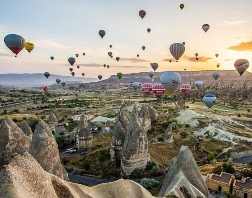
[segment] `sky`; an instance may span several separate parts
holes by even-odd
[[[77,53],[81,54],[76,63],[80,65],[80,70],[75,69],[76,73],[80,74],[84,72],[88,77],[94,77],[100,74],[107,77],[118,72],[129,73],[151,71],[150,62],[160,63],[158,71],[191,70],[202,70],[217,69],[216,65],[220,64],[220,69],[233,69],[233,62],[239,58],[245,58],[252,62],[252,17],[251,10],[252,0],[183,0],[106,0],[46,0],[41,1],[29,0],[2,0],[0,8],[0,73],[35,73],[47,71],[56,74],[69,75],[69,66],[67,59]],[[35,47],[31,54],[23,50],[16,59],[11,51],[4,45],[4,37],[10,33],[15,33],[24,37],[26,41],[34,42]],[[179,62],[170,63],[166,61],[172,57],[169,51],[170,45],[176,42],[185,42],[186,52]],[[115,57],[118,56],[122,59],[119,63],[108,57],[109,44],[113,45],[112,51]],[[143,21],[138,15],[138,11],[142,9],[146,10],[147,14]],[[206,34],[201,28],[206,23],[212,26]],[[106,35],[102,40],[98,34],[99,29],[105,29]],[[199,53],[200,60],[197,64],[193,59],[195,52]],[[180,3],[184,3],[185,7],[182,11],[178,8]],[[103,64],[109,64],[111,69],[104,69]],[[146,51],[141,50],[142,45],[146,45]],[[151,34],[147,33],[146,28],[151,28]],[[49,56],[54,56],[55,60],[51,61]],[[219,58],[215,58],[216,53],[220,54]],[[81,56],[84,51],[87,56]],[[138,60],[136,54],[141,55]]]

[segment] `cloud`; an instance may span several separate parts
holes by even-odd
[[[226,20],[225,19],[224,24],[229,25],[239,25],[248,23],[248,21],[244,20]]]
[[[120,61],[128,61],[134,63],[146,62],[150,62],[148,60],[136,58],[120,58]]]
[[[235,51],[251,51],[252,53],[252,41],[247,41],[249,42],[242,42],[237,45],[232,46],[227,49],[229,49]]]
[[[43,48],[47,48],[45,49],[50,48],[65,50],[70,49],[72,48],[68,46],[58,42],[48,39],[44,39],[42,40],[38,40],[36,43],[37,46]]]
[[[211,57],[201,56],[198,57],[198,59],[197,61],[195,56],[191,57],[192,56],[184,56],[184,59],[192,62],[197,62],[195,61],[200,62],[207,62],[212,59]]]
[[[174,62],[177,60],[170,58],[166,58],[161,61],[166,62],[170,62],[171,59],[173,63]]]
[[[135,66],[131,65],[133,66],[127,65],[129,66],[124,65],[126,66],[117,66],[115,67],[126,68],[136,68],[137,69],[142,68],[146,68],[146,66]]]
[[[83,64],[78,64],[79,66],[84,67],[101,67],[105,66],[100,64],[94,63],[87,63]]]

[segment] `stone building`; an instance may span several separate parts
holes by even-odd
[[[237,196],[235,197],[244,198],[252,198],[252,179],[250,178],[244,178],[241,180],[235,180],[233,184],[233,195]]]
[[[230,188],[233,184],[235,179],[233,175],[228,173],[222,172],[220,175],[216,174],[211,174],[207,176],[207,181],[208,189],[211,191],[222,193],[224,193],[228,194],[232,193]]]

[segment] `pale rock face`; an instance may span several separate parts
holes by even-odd
[[[33,133],[31,128],[28,123],[24,120],[25,121],[23,121],[19,123],[18,124],[19,127],[30,140],[32,139],[32,137]]]
[[[37,160],[44,170],[57,176],[61,178],[67,178],[65,171],[61,163],[59,153],[58,146],[52,134],[52,132],[47,124],[43,121],[39,121],[37,125],[36,126],[32,139],[31,148],[30,147],[30,152],[35,159]]]
[[[48,119],[49,123],[58,123],[58,120],[55,114],[56,113],[50,112],[49,117]]]
[[[83,115],[82,114],[80,118],[79,129],[87,128],[88,126],[88,120],[87,116]]]
[[[189,196],[193,198],[202,197],[208,197],[208,189],[206,184],[202,177],[202,176],[195,160],[192,153],[188,147],[186,146],[182,146],[179,153],[177,157],[172,160],[170,167],[167,174],[164,179],[162,187],[159,195],[162,196],[175,195],[180,198],[181,197],[183,197],[185,192],[191,195]]]
[[[0,121],[0,165],[7,163],[14,156],[18,154],[22,154],[29,150],[29,140],[25,135],[21,129],[16,125],[16,123],[9,119],[5,119]]]
[[[147,133],[151,128],[151,124],[158,116],[156,112],[153,108],[148,105],[135,103],[135,104],[129,106],[125,106],[121,108],[116,126],[114,132],[114,137],[113,142],[116,143],[121,142],[122,146],[122,152],[117,156],[122,156],[121,162],[121,166],[123,171],[126,175],[130,175],[135,169],[143,169],[146,167],[149,156],[148,151],[148,142]]]
[[[11,159],[9,163],[1,167],[0,172],[0,197],[9,198],[119,198],[117,197],[124,198],[152,198],[153,196],[145,189],[139,185],[132,181],[128,180],[119,180],[114,182],[98,185],[94,187],[89,187],[65,181],[58,177],[46,172],[40,165],[29,153],[26,153],[22,155],[17,155]]]

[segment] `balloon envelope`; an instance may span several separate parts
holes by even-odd
[[[68,60],[69,63],[72,67],[74,65],[75,61],[76,61],[74,57],[69,57]]]
[[[214,80],[218,80],[220,78],[220,74],[218,72],[214,72],[216,73],[212,73],[214,74],[212,75]]]
[[[56,79],[56,83],[58,84],[62,81],[60,79]]]
[[[204,86],[204,82],[200,80],[194,82],[195,86],[199,89],[203,87]]]
[[[202,24],[202,29],[206,32],[210,29],[210,25],[208,24],[204,24],[203,26]]]
[[[163,72],[162,74],[161,72],[160,79],[161,83],[165,86],[167,90],[173,92],[178,89],[181,83],[181,77],[179,73],[175,72]]]
[[[139,16],[143,19],[146,15],[146,11],[144,10],[140,10],[139,12]]]
[[[105,30],[99,30],[99,32],[98,32],[101,38],[103,38],[106,34]]]
[[[34,44],[30,42],[26,42],[25,45],[25,49],[30,53],[34,48]]]
[[[50,77],[50,73],[49,72],[45,72],[44,75],[47,79]]]
[[[202,100],[205,105],[209,108],[211,108],[215,103],[217,98],[216,97],[214,93],[206,93],[203,98]]]
[[[5,36],[4,41],[6,45],[13,53],[17,55],[24,47],[25,45],[25,40],[22,36],[15,34],[7,34],[9,35]]]
[[[152,69],[155,71],[158,69],[158,63],[152,63],[150,64]]]
[[[171,45],[170,48],[170,52],[174,58],[178,61],[183,54],[184,54],[185,50],[185,46],[181,43],[175,43]]]
[[[246,59],[239,59],[235,61],[234,66],[236,70],[237,70],[240,75],[240,76],[244,74],[243,73],[249,68],[249,61]]]
[[[102,79],[102,75],[98,75],[98,79],[101,80]]]

